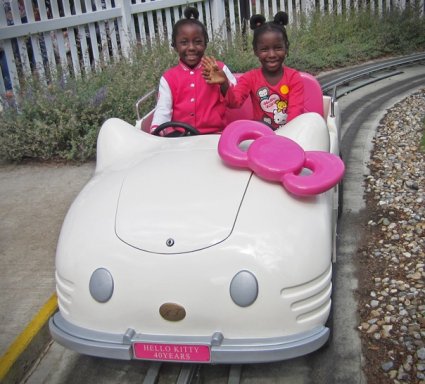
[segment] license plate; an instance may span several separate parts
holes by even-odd
[[[210,350],[209,346],[203,345],[173,344],[146,343],[144,342],[135,342],[133,345],[134,357],[137,359],[158,360],[163,361],[177,361],[200,362],[210,362]]]

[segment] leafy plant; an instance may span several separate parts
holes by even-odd
[[[136,118],[135,102],[147,92],[158,87],[158,82],[163,71],[177,63],[177,55],[165,41],[144,49],[135,47],[130,59],[109,64],[96,74],[81,78],[69,78],[66,82],[60,79],[46,87],[35,80],[28,80],[15,99],[3,100],[4,111],[0,114],[0,158],[10,161],[20,161],[27,158],[46,160],[53,159],[83,161],[94,158],[98,131],[103,122],[110,117],[117,117],[133,124]],[[390,13],[384,12],[379,18],[368,10],[361,10],[347,14],[322,14],[318,12],[296,19],[296,25],[287,26],[290,48],[286,65],[315,74],[328,69],[342,67],[388,55],[398,55],[423,49],[425,45],[425,18],[420,16],[419,10],[412,7],[404,11],[394,10]],[[236,32],[230,41],[212,35],[206,54],[213,55],[226,63],[233,72],[244,72],[259,65],[258,61],[252,52],[251,35],[243,36]],[[145,115],[155,104],[153,97],[151,103],[144,106],[140,112]]]

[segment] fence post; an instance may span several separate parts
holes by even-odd
[[[131,34],[131,24],[132,20],[131,9],[131,3],[127,0],[117,0],[117,4],[120,6],[121,12],[121,22],[122,30],[120,30],[120,37],[121,43],[122,53],[125,58],[130,58]]]
[[[299,20],[297,17],[297,24],[302,19],[303,15],[306,19],[306,20],[311,21],[312,15],[314,13],[315,9],[315,4],[314,0],[302,0],[300,1],[300,5],[301,9],[298,11],[298,15],[301,17]],[[348,1],[350,0],[345,0]]]
[[[301,0],[300,3],[301,7],[300,12],[300,14],[303,14],[307,16],[309,19],[314,9],[314,5],[312,0]]]
[[[226,41],[227,35],[226,22],[224,0],[210,0],[210,8],[212,24],[213,33],[217,34]]]

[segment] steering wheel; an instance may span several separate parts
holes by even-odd
[[[162,124],[157,127],[152,133],[153,135],[160,136],[160,132],[167,128],[181,128],[185,131],[173,130],[175,131],[164,136],[166,137],[180,137],[185,136],[200,135],[200,132],[195,128],[189,124],[181,122],[175,121],[170,121]]]

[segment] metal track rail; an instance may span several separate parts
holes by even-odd
[[[145,377],[144,376],[143,384],[153,384],[157,383],[159,376],[160,369],[162,364],[161,362],[151,362]]]
[[[202,379],[201,375],[202,371],[202,364],[182,364],[177,378],[174,380],[175,384],[198,384],[202,383]],[[160,379],[160,373],[161,367],[165,365],[165,363],[157,362],[151,362],[149,366],[148,370],[143,380],[143,384],[157,384]],[[227,384],[239,384],[242,370],[242,365],[229,365],[229,371]]]
[[[329,94],[332,90],[332,95],[336,97],[336,89],[340,86],[362,78],[369,77],[373,74],[386,71],[394,68],[411,65],[418,62],[425,61],[425,53],[420,53],[386,61],[357,70],[354,70],[322,85],[322,90],[324,94]],[[402,72],[398,72],[393,72],[373,78],[375,82]],[[366,83],[364,85],[370,84],[373,80]],[[359,86],[354,89],[360,88]]]
[[[373,83],[395,75],[403,73],[404,72],[399,70],[388,72],[388,70],[400,67],[412,65],[419,62],[425,61],[425,53],[420,53],[386,61],[373,65],[369,65],[360,69],[351,71],[326,83],[322,84],[322,90],[323,94],[331,96],[331,116],[334,116],[334,102],[339,98],[353,91]],[[338,87],[346,86],[353,82],[360,80],[360,82],[353,86],[345,88],[340,94],[337,93]]]

